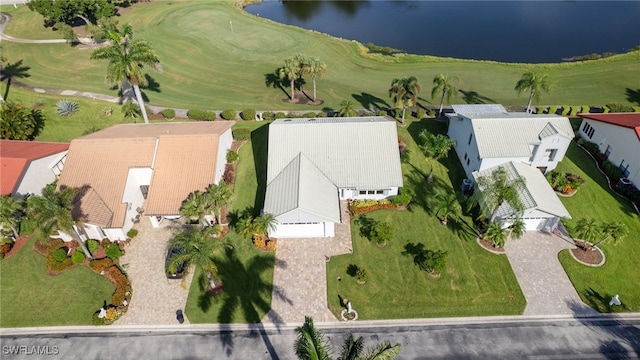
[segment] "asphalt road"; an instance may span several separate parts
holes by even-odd
[[[401,359],[640,359],[640,316],[631,317],[578,319],[568,317],[551,319],[531,317],[525,320],[502,318],[451,321],[447,320],[371,322],[316,324],[328,337],[334,346],[334,355],[338,352],[345,334],[351,333],[364,336],[368,346],[385,340],[402,343]],[[222,326],[213,325],[152,328],[134,327],[94,327],[28,330],[2,329],[0,340],[1,359],[154,359],[294,359],[293,346],[295,336],[294,327],[264,328],[260,324],[251,326],[243,325]]]

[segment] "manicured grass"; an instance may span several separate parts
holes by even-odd
[[[348,298],[358,312],[360,319],[382,319],[521,314],[525,306],[525,301],[506,256],[492,254],[482,249],[475,241],[475,237],[470,227],[471,219],[467,217],[454,221],[450,219],[448,227],[443,226],[429,210],[425,200],[436,186],[458,190],[463,176],[463,170],[454,154],[437,164],[434,169],[435,183],[430,185],[424,181],[429,169],[414,140],[422,129],[428,128],[432,131],[444,131],[446,125],[430,120],[418,122],[409,122],[407,129],[398,128],[400,137],[406,142],[411,155],[410,164],[403,164],[404,185],[417,193],[414,202],[407,211],[386,210],[370,213],[365,216],[378,220],[390,221],[395,227],[394,239],[384,248],[380,248],[360,235],[359,226],[356,221],[352,221],[353,254],[332,257],[327,264],[328,307],[338,316],[342,308],[338,298]],[[434,278],[414,265],[412,256],[403,254],[406,244],[422,243],[429,250],[444,250],[448,252],[446,271],[438,278]],[[347,274],[347,268],[351,263],[365,269],[370,277],[365,285],[358,285],[355,280]]]
[[[217,264],[220,278],[224,284],[224,293],[215,297],[204,296],[202,290],[196,280],[192,283],[186,306],[186,313],[191,323],[236,323],[241,322],[258,323],[270,309],[275,257],[275,252],[267,253],[257,250],[249,239],[244,239],[233,231],[226,236],[235,249],[218,258]],[[261,209],[265,190],[258,187],[258,183],[264,184],[266,165],[267,122],[247,122],[239,121],[233,128],[252,128],[252,140],[240,147],[236,181],[232,203],[232,212],[241,211],[248,207],[255,207]]]
[[[286,97],[285,89],[265,85],[265,76],[283,64],[284,58],[300,53],[318,57],[327,64],[327,72],[318,82],[318,96],[326,102],[312,108],[318,110],[324,107],[337,108],[341,100],[350,99],[364,107],[391,105],[387,90],[392,79],[409,75],[417,76],[423,87],[420,103],[424,105],[438,105],[428,95],[433,77],[442,72],[459,78],[459,98],[453,102],[519,104],[526,104],[526,96],[519,97],[513,89],[521,74],[530,68],[547,72],[554,83],[553,91],[542,96],[544,103],[560,105],[604,104],[610,102],[628,103],[627,89],[636,90],[637,85],[629,74],[640,73],[640,51],[586,63],[531,65],[462,60],[410,55],[385,56],[363,54],[360,44],[281,24],[248,14],[233,6],[233,1],[174,1],[154,2],[134,5],[129,12],[119,18],[120,23],[130,22],[135,28],[135,37],[152,41],[162,62],[163,73],[148,73],[160,87],[144,91],[152,104],[179,108],[240,109],[249,107],[257,109],[312,109],[303,105],[294,105],[280,101]],[[65,44],[19,44],[4,41],[4,52],[9,62],[23,60],[31,76],[22,81],[43,87],[62,88],[116,94],[104,84],[105,62],[89,61],[90,51]],[[26,28],[40,23],[36,15],[17,10],[6,30],[7,34],[25,35]]]
[[[78,266],[71,268],[56,276],[49,276],[45,258],[33,251],[34,239],[30,239],[24,247],[16,254],[0,262],[0,327],[11,327],[50,326],[79,325],[91,325],[93,313],[101,307],[105,301],[109,301],[114,290],[113,284],[105,278],[94,273],[87,266]]]
[[[558,171],[576,173],[584,177],[586,181],[574,196],[569,198],[560,197],[573,219],[564,221],[570,232],[578,219],[591,216],[600,222],[619,221],[625,223],[629,229],[629,235],[616,246],[611,242],[604,242],[598,245],[606,254],[606,263],[601,267],[588,267],[575,262],[567,249],[559,254],[560,261],[583,301],[601,312],[640,311],[640,290],[637,279],[638,258],[640,260],[640,217],[634,210],[629,202],[608,189],[605,177],[598,171],[594,162],[588,154],[572,142],[564,159],[558,166]],[[619,294],[623,305],[611,307],[608,303],[614,294]]]

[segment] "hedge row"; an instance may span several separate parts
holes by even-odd
[[[217,116],[215,112],[207,111],[205,110],[191,109],[187,111],[187,116],[189,119],[196,120],[213,121],[215,120]]]

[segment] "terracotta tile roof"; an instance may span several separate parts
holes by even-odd
[[[24,141],[0,140],[0,195],[10,195],[15,189],[28,163],[35,160],[68,150],[70,144],[66,143]]]
[[[628,128],[633,129],[640,140],[640,113],[610,113],[606,114],[577,114],[584,119],[593,120],[610,124]]]
[[[149,124],[127,124],[117,125],[72,141],[65,165],[65,169],[59,181],[59,186],[86,187],[86,192],[81,199],[80,209],[86,222],[108,228],[118,228],[124,225],[127,206],[122,200],[129,170],[133,168],[153,168],[152,176],[147,199],[144,205],[146,215],[160,215],[177,214],[182,202],[190,192],[203,189],[214,180],[219,135],[230,129],[234,122],[217,121],[211,122]]]

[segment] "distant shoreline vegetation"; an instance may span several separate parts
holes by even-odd
[[[393,48],[384,46],[379,46],[374,44],[370,42],[369,42],[365,44],[365,46],[369,51],[371,53],[377,53],[385,55],[393,56],[395,54],[405,53],[405,51],[398,49]]]
[[[618,55],[618,53],[610,52],[605,52],[600,54],[596,53],[585,55],[571,57],[562,59],[563,62],[574,62],[583,61],[596,60]],[[628,53],[635,51],[640,50],[640,45],[637,46],[626,51]]]

